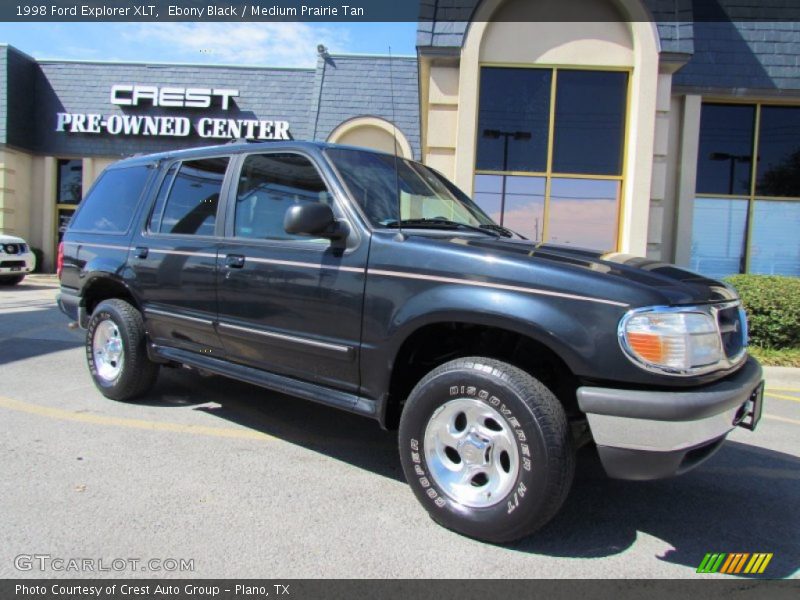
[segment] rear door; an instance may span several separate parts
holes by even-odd
[[[135,215],[138,211],[143,198],[147,196],[153,179],[159,168],[155,162],[131,165],[127,164],[117,165],[105,170],[94,184],[80,204],[63,239],[64,262],[61,277],[61,288],[66,293],[75,295],[86,280],[86,265],[101,260],[103,268],[119,277],[126,261]]]
[[[143,300],[144,314],[151,340],[157,344],[163,344],[214,356],[225,355],[214,325],[217,309],[216,282],[217,257],[221,224],[218,213],[221,197],[225,193],[230,155],[173,161],[167,165],[162,174],[157,194],[142,230],[132,240],[129,263],[139,295]]]
[[[241,158],[241,168],[232,192],[226,220],[226,238],[219,250],[218,268],[219,288],[219,333],[230,359],[247,365],[352,392],[358,390],[358,356],[361,328],[361,317],[368,244],[353,233],[346,242],[287,234],[282,225],[288,207],[299,203],[318,202],[329,204],[339,218],[346,218],[340,202],[310,154],[284,150],[247,155]]]

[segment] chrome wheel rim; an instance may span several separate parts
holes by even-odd
[[[453,500],[468,507],[485,508],[499,504],[514,487],[519,471],[520,460],[514,433],[506,419],[496,410],[482,401],[471,398],[457,398],[449,401],[437,409],[430,418],[425,431],[424,444],[425,456],[430,475],[440,489]]]
[[[98,324],[93,333],[92,348],[94,363],[98,377],[107,382],[112,382],[120,375],[124,361],[124,348],[118,326],[110,320],[105,320]]]

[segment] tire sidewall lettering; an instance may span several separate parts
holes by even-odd
[[[93,353],[93,343],[95,331],[100,324],[105,321],[110,321],[116,325],[120,332],[120,337],[123,338],[123,352],[127,353],[128,346],[124,329],[120,325],[114,314],[107,309],[103,309],[93,315],[88,326],[85,348],[87,356],[87,362],[90,373],[96,383],[104,388],[112,388],[124,379],[126,371],[124,367],[117,377],[112,381],[106,381],[99,376],[95,363]]]
[[[91,318],[87,332],[85,348],[87,359],[87,363],[92,377],[99,381],[99,377],[94,359],[93,350],[93,344],[95,332],[99,324],[107,320],[113,320],[113,315],[106,310],[102,310],[94,315]]]
[[[473,398],[482,401],[500,413],[512,431],[519,451],[520,463],[517,479],[511,492],[502,500],[493,506],[478,510],[495,510],[502,508],[507,515],[515,512],[524,501],[531,502],[535,495],[528,493],[531,487],[533,472],[533,452],[522,422],[518,419],[508,400],[504,399],[502,392],[492,392],[487,386],[468,383],[448,385],[446,396],[440,404],[427,414],[420,432],[420,438],[410,437],[407,452],[413,466],[415,479],[427,501],[432,502],[435,507],[441,511],[447,511],[449,506],[465,508],[443,492],[429,475],[424,456],[424,446],[421,435],[429,420],[447,401],[457,398]]]

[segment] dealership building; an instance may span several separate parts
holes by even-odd
[[[692,21],[692,0],[566,0],[560,3],[534,3],[523,0],[429,0],[417,32],[417,56],[400,57],[329,54],[321,48],[315,69],[51,60],[37,60],[10,46],[0,46],[0,231],[21,236],[43,251],[46,269],[52,269],[57,241],[82,195],[106,165],[126,156],[247,138],[257,140],[308,139],[372,147],[422,161],[447,175],[498,221],[532,239],[605,251],[638,254],[676,263],[715,277],[741,272],[800,275],[800,22],[724,20]],[[571,23],[550,12],[556,4],[592,20]]]

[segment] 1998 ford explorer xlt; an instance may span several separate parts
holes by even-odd
[[[559,510],[572,482],[576,447],[593,442],[607,473],[615,478],[652,479],[685,472],[711,455],[735,426],[754,428],[760,416],[763,392],[761,367],[746,353],[746,318],[732,288],[675,266],[627,255],[609,254],[531,242],[497,224],[443,176],[418,163],[363,149],[303,142],[235,144],[125,159],[105,170],[81,204],[59,248],[60,308],[86,331],[86,356],[92,377],[103,395],[116,400],[138,399],[152,387],[160,367],[184,366],[237,379],[374,418],[387,428],[399,428],[400,460],[414,494],[437,522],[466,535],[498,543],[535,532]]]

